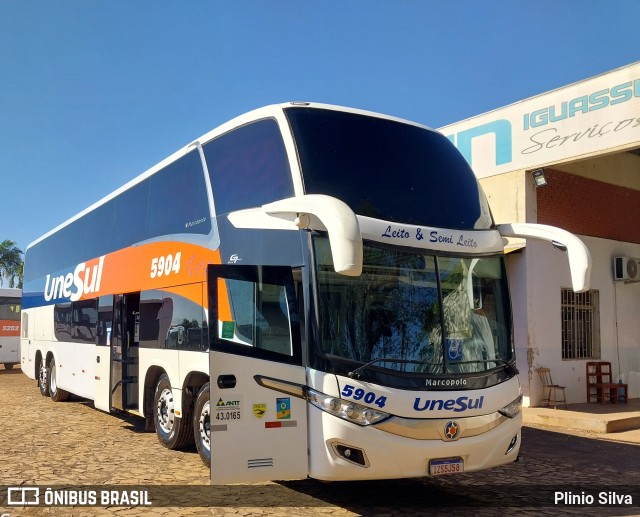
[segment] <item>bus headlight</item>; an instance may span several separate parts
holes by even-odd
[[[316,407],[326,412],[345,420],[361,426],[365,426],[375,424],[389,418],[390,414],[358,404],[354,402],[330,396],[315,390],[308,388],[305,390],[307,400]]]
[[[521,412],[522,404],[522,395],[520,395],[509,404],[500,409],[499,413],[510,418],[514,418]]]

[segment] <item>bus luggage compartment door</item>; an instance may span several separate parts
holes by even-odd
[[[306,400],[302,396],[306,381],[305,369],[302,364],[299,320],[291,267],[220,265],[210,265],[208,270],[210,353],[210,395],[211,479],[213,484],[252,482],[307,478],[308,469]]]

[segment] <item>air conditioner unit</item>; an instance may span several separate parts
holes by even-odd
[[[614,277],[614,281],[620,281],[629,282],[640,281],[640,258],[624,257],[614,257],[613,267]]]

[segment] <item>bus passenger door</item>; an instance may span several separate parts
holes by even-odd
[[[113,322],[114,298],[112,295],[105,295],[98,298],[98,319],[96,336],[96,352],[94,404],[96,408],[100,409],[107,412],[111,411],[111,341]]]
[[[307,478],[308,469],[306,401],[303,397],[303,387],[306,383],[305,369],[302,365],[300,325],[292,267],[266,266],[210,265],[208,271],[210,354],[210,401],[211,479],[214,484],[221,484]]]
[[[138,357],[140,313],[140,293],[135,293],[123,295],[116,295],[114,302],[114,316],[111,340],[111,407],[117,409],[136,412],[138,408]]]

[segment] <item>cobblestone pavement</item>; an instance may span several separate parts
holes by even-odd
[[[41,396],[34,381],[27,379],[20,370],[6,371],[0,367],[0,490],[0,515],[12,517],[27,516],[169,516],[252,515],[300,516],[324,514],[333,516],[374,515],[384,516],[423,515],[640,515],[640,446],[608,442],[525,427],[521,459],[518,463],[484,472],[428,479],[341,483],[323,483],[312,480],[210,487],[208,472],[194,450],[181,452],[167,450],[159,444],[154,433],[145,433],[141,420],[110,415],[95,409],[90,402],[77,398],[57,404]],[[42,493],[46,488],[107,489],[124,488],[149,490],[154,505],[150,507],[123,506],[101,507],[7,507],[7,486],[38,487]],[[633,496],[633,505],[553,506],[554,491],[570,492],[573,498],[593,495],[597,503],[599,493]]]

